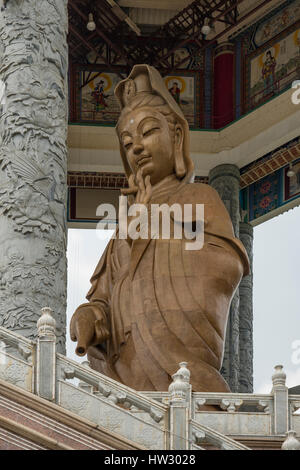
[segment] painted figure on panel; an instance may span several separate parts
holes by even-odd
[[[150,221],[154,204],[171,206],[176,203],[180,209],[187,204],[192,205],[189,220],[190,225],[197,224],[196,204],[204,204],[204,244],[201,249],[191,250],[186,248],[187,238],[176,238],[174,234],[177,226],[182,230],[182,221],[173,209],[170,213],[170,237],[162,238],[160,229],[156,237],[121,239],[118,234],[110,241],[91,278],[91,288],[87,295],[88,302],[80,305],[72,317],[71,326],[71,339],[78,342],[77,353],[82,356],[87,352],[92,368],[136,390],[167,390],[179,363],[186,360],[191,371],[191,383],[195,391],[226,392],[230,389],[219,371],[222,363],[227,320],[232,298],[243,276],[249,274],[249,261],[243,244],[235,237],[230,217],[217,192],[207,184],[193,183],[193,164],[189,152],[189,128],[182,111],[167,89],[163,80],[156,69],[147,65],[135,65],[128,78],[117,84],[115,92],[121,107],[121,112],[116,129],[120,144],[120,153],[130,186],[125,192],[129,197],[131,205],[134,201],[147,207]]]
[[[98,112],[104,109],[108,106],[105,100],[104,89],[104,81],[102,80],[100,80],[97,85],[96,85],[94,90],[91,94],[94,100],[95,106],[95,111]]]
[[[180,105],[180,89],[177,82],[172,83],[174,84],[169,89],[169,91],[177,103]]]
[[[265,95],[266,95],[273,92],[274,90],[275,76],[276,60],[271,51],[269,49],[266,54],[266,59],[263,65],[262,72],[265,87],[264,94]]]

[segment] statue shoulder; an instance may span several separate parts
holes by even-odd
[[[226,228],[226,234],[233,234],[231,221],[228,213],[219,195],[216,190],[207,184],[199,183],[189,183],[183,185],[169,200],[169,205],[178,204],[185,210],[185,206],[192,205],[191,221],[196,221],[199,216],[198,214],[197,205],[203,205],[204,211],[205,227],[208,229],[216,230],[216,224],[218,220],[223,222],[218,222],[223,228]],[[172,219],[177,215],[171,215]]]
[[[189,183],[182,185],[178,192],[173,195],[170,200],[170,204],[176,203],[183,204],[196,204],[194,203],[203,204],[217,204],[222,203],[221,199],[216,190],[209,185],[204,183]]]

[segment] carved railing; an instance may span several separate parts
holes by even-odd
[[[85,363],[81,365],[63,356],[58,354],[56,364],[57,368],[56,379],[56,400],[58,404],[70,410],[109,430],[117,433],[147,448],[154,449],[168,448],[168,407],[142,395],[135,391],[93,370]],[[81,380],[76,387],[70,380],[75,378]]]
[[[191,427],[192,443],[193,447],[205,444],[209,444],[216,448],[220,450],[250,450],[248,447],[223,434],[220,433],[206,426],[200,424],[192,420],[191,423]]]
[[[38,341],[33,342],[15,333],[0,327],[0,379],[10,383],[55,403],[106,430],[120,435],[148,449],[199,450],[214,448],[222,450],[247,450],[246,446],[237,440],[256,436],[272,438],[285,435],[289,429],[294,429],[300,437],[300,395],[289,395],[285,382],[286,377],[281,366],[276,366],[272,377],[273,387],[270,394],[252,394],[193,392],[190,383],[190,374],[186,363],[181,363],[180,368],[174,375],[168,391],[160,392],[138,392],[91,369],[88,362],[80,364],[56,352],[55,322],[50,308],[44,308],[38,323]]]
[[[36,344],[22,336],[12,332],[0,326],[0,379],[7,381],[30,392],[35,392],[35,360]]]

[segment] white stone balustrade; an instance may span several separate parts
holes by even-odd
[[[273,387],[270,394],[192,392],[188,364],[184,362],[179,364],[179,370],[174,375],[168,391],[160,392],[138,392],[91,369],[88,362],[80,364],[56,352],[56,337],[54,316],[49,308],[44,308],[37,325],[38,333],[38,342],[31,341],[15,333],[0,327],[0,380],[8,382],[56,403],[66,409],[94,423],[150,449],[201,450],[207,445],[224,450],[247,450],[246,446],[237,442],[238,437],[242,439],[248,436],[273,437],[285,439],[288,431],[293,430],[295,438],[300,436],[300,414],[296,414],[300,407],[300,395],[289,395],[282,366],[276,366],[272,377]],[[73,378],[77,379],[78,385],[73,384]]]

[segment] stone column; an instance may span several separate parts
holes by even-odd
[[[209,176],[209,183],[213,188],[217,190],[229,213],[232,221],[235,235],[238,239],[239,235],[240,209],[239,201],[240,181],[240,172],[237,166],[230,164],[223,164],[211,169]],[[229,385],[232,392],[238,392],[239,388],[239,293],[238,289],[232,301],[228,320],[225,344],[224,358],[221,373]]]
[[[246,249],[250,263],[250,274],[242,279],[239,288],[240,303],[239,312],[239,337],[240,365],[239,392],[244,393],[253,393],[253,228],[250,224],[242,222],[244,223],[240,223],[239,231],[240,238]]]
[[[67,0],[9,0],[0,17],[0,80],[5,86],[5,98],[0,120],[0,303],[0,325],[30,338],[36,337],[36,325],[41,307],[48,306],[54,311],[57,328],[58,351],[63,353],[65,349],[66,265],[66,191],[67,149],[66,144],[68,111],[67,92],[68,54],[66,37],[68,27]]]

